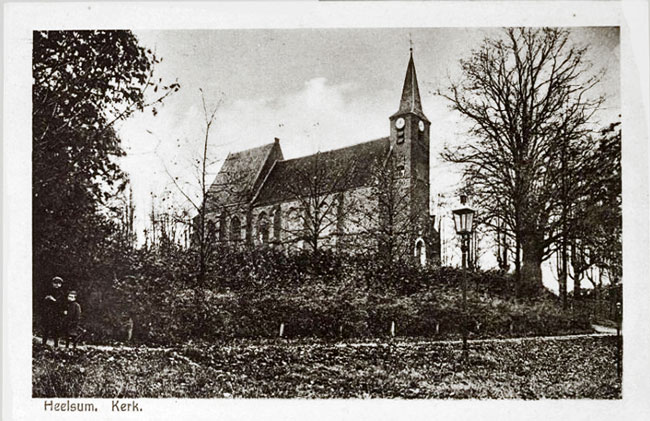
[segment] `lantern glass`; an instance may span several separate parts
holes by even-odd
[[[473,228],[473,220],[474,210],[470,208],[462,208],[460,209],[453,210],[453,214],[455,227],[457,234],[467,234],[472,232]]]
[[[466,214],[466,220],[465,231],[471,233],[473,230],[473,219],[474,213],[475,212],[471,211]]]
[[[453,217],[456,233],[460,233],[461,231],[461,216],[458,212],[457,214],[454,210],[453,215]]]

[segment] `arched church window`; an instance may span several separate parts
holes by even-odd
[[[233,216],[231,220],[230,229],[230,240],[234,242],[239,242],[241,239],[241,224],[240,220],[237,216]]]
[[[281,220],[281,208],[278,206],[275,210],[273,217],[273,228],[274,240],[279,243],[281,240],[282,218]]]
[[[418,238],[415,242],[415,246],[414,253],[415,256],[419,261],[422,266],[426,266],[426,249],[424,241],[422,238]]]
[[[265,212],[261,212],[258,218],[258,239],[261,244],[267,244],[269,241],[269,227],[268,220],[267,216]]]
[[[219,224],[218,237],[219,241],[225,241],[226,239],[226,228],[227,220],[226,213],[222,212],[219,219]]]
[[[205,228],[205,237],[208,241],[212,241],[214,239],[216,230],[215,222],[211,219],[207,221]]]
[[[344,220],[345,216],[344,207],[344,193],[339,193],[336,198],[336,228],[338,234],[343,234],[345,221]]]

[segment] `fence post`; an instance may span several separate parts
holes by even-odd
[[[395,323],[393,320],[391,323],[391,328],[390,332],[392,337],[396,336],[395,335]]]
[[[134,326],[134,322],[132,317],[129,317],[126,324],[127,330],[127,342],[130,342],[132,339],[133,330]]]
[[[622,318],[621,303],[619,300],[616,304],[616,312],[617,338],[616,336],[617,344],[617,374],[619,381],[622,376],[622,337],[621,330]]]
[[[284,323],[281,323],[279,331],[279,337],[282,337],[284,332],[284,327],[285,327]]]

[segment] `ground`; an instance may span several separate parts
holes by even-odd
[[[621,398],[621,385],[616,366],[617,338],[610,335],[575,335],[566,337],[471,341],[469,359],[463,361],[461,345],[458,341],[437,342],[402,339],[381,342],[331,343],[316,341],[239,341],[224,345],[201,346],[192,345],[170,348],[85,347],[74,351],[56,350],[35,343],[33,357],[33,397],[99,397],[259,398],[506,398],[527,399],[550,398],[580,398],[613,399]]]

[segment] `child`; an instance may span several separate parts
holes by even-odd
[[[81,329],[80,326],[81,306],[76,302],[76,291],[70,291],[67,298],[68,302],[64,314],[64,334],[66,338],[66,348],[68,348],[72,340],[74,350],[76,348]]]
[[[42,319],[43,331],[43,345],[46,345],[49,338],[53,339],[55,348],[58,347],[58,343],[63,321],[63,313],[66,307],[65,296],[62,286],[64,281],[59,276],[52,278],[52,285],[43,301]]]

